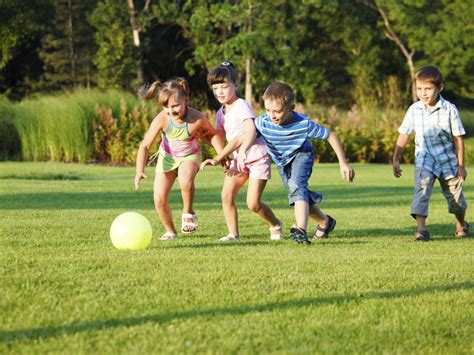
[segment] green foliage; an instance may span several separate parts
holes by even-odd
[[[95,105],[106,105],[112,109],[113,114],[117,114],[120,110],[120,103],[122,99],[130,108],[138,100],[131,95],[115,91],[104,93],[97,91],[80,90],[75,92],[54,96],[45,96],[30,100],[26,100],[14,106],[15,125],[18,131],[21,141],[22,155],[24,160],[42,161],[46,160],[70,162],[74,161],[85,162],[90,160],[93,152],[92,139],[92,122],[95,116]]]
[[[19,160],[21,157],[21,142],[19,134],[15,125],[15,112],[12,103],[5,98],[0,97],[0,161],[9,160]]]
[[[87,17],[95,7],[97,0],[71,0],[70,3],[58,0],[51,0],[51,4],[55,7],[54,15],[48,21],[48,31],[42,38],[42,45],[39,54],[45,69],[42,80],[39,86],[43,91],[53,91],[65,88],[71,89],[78,87],[90,87],[94,84],[95,69],[92,62],[93,57],[96,50],[94,40],[93,29],[87,20]]]
[[[43,24],[49,14],[50,5],[48,0],[17,0],[13,1],[5,0],[0,0],[0,16],[1,20],[0,31],[0,47],[1,51],[0,62],[0,69],[3,69],[10,60],[15,56],[15,52],[20,45],[34,37],[36,33],[43,29]]]
[[[431,199],[429,225],[433,241],[422,244],[411,242],[417,225],[409,214],[413,183],[413,167],[404,165],[402,178],[394,179],[389,165],[354,165],[357,175],[353,184],[342,182],[336,164],[316,164],[310,183],[326,196],[320,207],[338,220],[331,237],[308,246],[294,244],[287,238],[294,216],[275,168],[262,197],[283,221],[285,240],[270,241],[266,222],[246,208],[245,193],[239,194],[237,201],[242,239],[237,244],[223,244],[217,239],[227,232],[219,196],[223,180],[222,169],[210,167],[197,175],[195,209],[199,219],[198,231],[192,235],[180,235],[177,241],[163,242],[157,239],[165,231],[153,209],[151,176],[142,182],[142,191],[133,191],[134,169],[92,165],[41,163],[1,163],[0,168],[0,218],[2,285],[0,352],[18,354],[62,353],[195,354],[463,354],[472,353],[474,271],[471,239],[454,240],[454,218],[447,213],[445,197],[436,188]],[[154,238],[147,250],[127,251],[114,250],[109,237],[110,224],[119,214],[131,210],[143,213],[152,224]],[[181,195],[176,182],[170,197],[174,223],[180,223]],[[468,178],[464,186],[467,201],[474,200],[474,182]],[[80,176],[79,180],[49,180],[50,174]],[[36,176],[36,180],[19,179],[8,175],[21,176],[29,174]],[[312,232],[315,226],[312,222],[308,229]]]
[[[354,105],[349,112],[338,110],[334,106],[328,110],[315,107],[309,109],[307,114],[314,119],[334,132],[340,140],[348,160],[352,162],[373,163],[390,163],[394,150],[398,134],[397,129],[403,118],[403,111],[394,109],[390,110],[387,109],[383,110],[376,108],[360,108]],[[337,157],[328,142],[314,141],[314,151],[316,156],[316,160],[322,162],[337,162]],[[413,140],[408,143],[403,155],[403,162],[411,164],[414,160],[414,143]]]
[[[149,127],[150,119],[156,116],[156,109],[150,109],[143,100],[139,105],[134,105],[133,109],[129,112],[127,106],[123,100],[120,104],[120,112],[117,118],[113,117],[111,108],[101,106],[97,108],[92,127],[94,146],[94,159],[100,162],[111,163],[117,165],[134,165],[140,143]]]
[[[128,88],[136,86],[133,81],[139,54],[133,49],[132,32],[129,25],[128,9],[125,2],[118,0],[100,0],[90,17],[90,21],[96,30],[95,36],[98,49],[94,62],[97,66],[98,72],[97,81],[100,88]]]

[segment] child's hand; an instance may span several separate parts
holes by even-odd
[[[143,173],[137,173],[134,180],[135,189],[138,190],[139,188],[139,184],[141,179],[145,179],[148,177]]]
[[[202,162],[200,166],[200,170],[203,171],[206,165],[210,165],[215,166],[218,164],[218,161],[213,159],[206,159],[206,160]]]
[[[393,161],[392,166],[393,164],[393,173],[396,178],[398,178],[402,176],[402,170],[401,170],[399,161]]]
[[[239,152],[237,160],[237,166],[240,171],[243,171],[245,168],[246,153],[244,152]]]
[[[346,163],[342,164],[341,163],[340,170],[342,178],[347,180],[350,182],[352,182],[355,176],[355,171]]]

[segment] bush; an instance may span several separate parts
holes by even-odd
[[[360,111],[358,106],[354,105],[349,112],[342,113],[333,107],[328,111],[317,109],[309,116],[314,117],[320,117],[316,121],[325,126],[335,133],[338,137],[349,161],[354,162],[373,163],[390,163],[392,157],[398,135],[397,129],[403,117],[403,113],[399,110],[391,110],[365,109]],[[327,142],[314,141],[314,148],[316,160],[320,162],[333,162],[338,160],[332,148]],[[402,159],[406,163],[412,163],[414,160],[414,142],[412,139],[405,149]]]
[[[96,114],[92,125],[94,148],[94,157],[96,161],[111,163],[117,165],[130,165],[135,164],[136,157],[139,145],[149,127],[150,122],[150,118],[156,116],[156,109],[150,109],[143,101],[138,105],[134,105],[132,111],[128,112],[126,102],[121,101],[119,115],[115,119],[111,108],[100,106],[96,109]]]
[[[19,134],[17,129],[15,125],[15,114],[13,104],[6,99],[0,97],[0,161],[11,160],[21,160],[21,142]]]

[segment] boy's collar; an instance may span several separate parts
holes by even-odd
[[[439,94],[439,98],[433,109],[434,110],[441,108],[446,109],[447,105],[446,104],[446,100],[441,96],[443,95]],[[425,109],[425,104],[420,100],[415,103],[415,107],[421,109]]]

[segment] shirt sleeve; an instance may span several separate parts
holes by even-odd
[[[242,122],[247,119],[250,118],[254,119],[255,118],[255,114],[254,112],[248,103],[244,100],[239,100],[238,105],[238,107],[236,109],[237,112],[239,112],[239,117]]]
[[[308,121],[308,129],[307,134],[308,138],[316,139],[319,140],[323,140],[327,139],[330,133],[330,131],[326,128],[320,125],[313,121],[309,120]]]
[[[216,115],[216,119],[215,128],[217,131],[223,131],[224,129],[224,122],[223,117],[224,119],[223,111],[222,107],[217,111]]]
[[[454,136],[461,136],[466,134],[465,130],[462,123],[459,112],[456,107],[453,107],[450,112],[450,123],[453,137]]]
[[[414,132],[414,112],[413,107],[410,107],[407,111],[405,115],[404,119],[401,125],[398,129],[399,134],[410,135]]]
[[[257,138],[261,137],[262,135],[260,130],[261,128],[262,120],[262,116],[260,116],[254,119],[254,123],[256,130]]]

